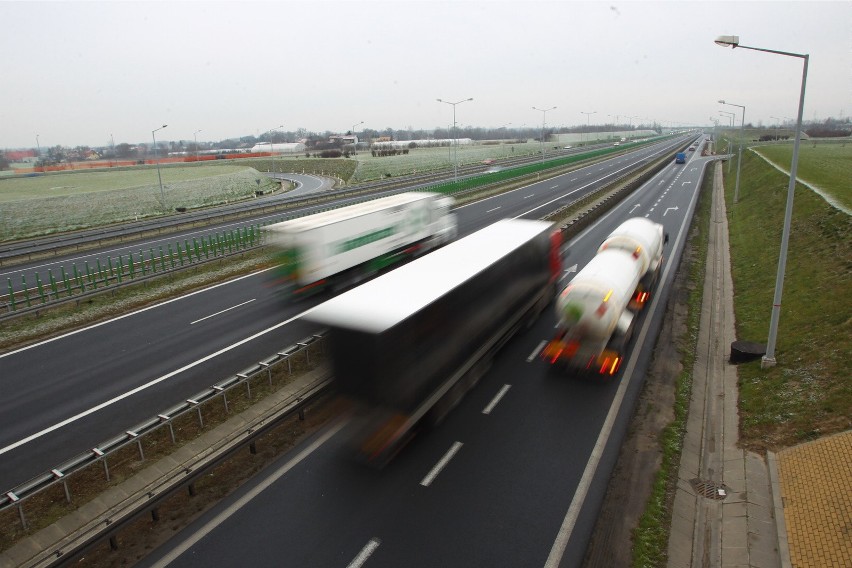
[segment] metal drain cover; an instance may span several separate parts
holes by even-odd
[[[708,499],[723,500],[726,498],[729,492],[728,488],[723,484],[708,480],[704,480],[697,478],[695,478],[689,481],[696,493]]]

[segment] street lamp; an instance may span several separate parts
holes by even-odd
[[[41,162],[41,154],[39,138],[40,134],[37,134],[36,137],[38,152],[37,160],[36,164],[36,166],[40,160]],[[44,167],[42,164],[42,172],[44,172]]]
[[[164,125],[156,129],[152,130],[152,138],[154,146],[155,155],[155,159],[157,168],[158,177],[161,193],[161,197],[162,205],[165,212],[166,207],[166,203],[164,195],[164,190],[162,182],[157,150],[157,145],[155,137],[155,132],[168,127],[165,123]]]
[[[447,104],[452,105],[453,109],[453,121],[454,143],[455,147],[454,166],[454,181],[457,181],[458,158],[457,155],[458,145],[458,141],[456,133],[456,105],[469,101],[473,101],[473,97],[455,102],[451,102],[447,101],[437,98],[436,100],[443,103]]]
[[[354,142],[353,146],[354,150],[354,154],[358,155],[357,154],[357,137],[355,133],[355,128],[360,125],[365,123],[362,121],[355,124],[353,125],[351,131],[354,138]]]
[[[771,53],[803,59],[803,67],[794,145],[788,189],[784,223],[779,258],[767,349],[761,364],[762,368],[770,367],[776,365],[775,350],[782,295],[788,245],[790,231],[800,143],[809,54],[801,54],[739,45],[739,36],[720,36],[714,41],[719,45]]]
[[[544,162],[543,136],[544,127],[545,129],[546,112],[558,108],[555,106],[548,109],[540,109],[536,107],[531,107],[535,110],[543,112],[543,118],[540,138],[541,160],[543,164]]]
[[[198,161],[199,157],[199,152],[197,140],[197,133],[201,132],[202,130],[200,129],[194,132],[195,149],[196,157],[196,162]]]
[[[272,136],[270,136],[270,158],[271,164],[270,169],[274,179],[274,170],[275,172],[274,163],[274,142]],[[268,131],[272,133],[277,130],[281,129],[285,126],[283,124]]]
[[[586,115],[587,117],[587,133],[589,130],[589,119],[591,114],[596,114],[597,111],[586,112],[584,111],[580,111],[581,113]]]
[[[732,103],[728,103],[724,100],[719,100],[718,103],[742,108],[741,131],[738,146],[738,165],[736,177],[734,200],[735,205],[738,202],[740,173],[741,167],[742,148],[744,137],[744,126],[745,106]]]

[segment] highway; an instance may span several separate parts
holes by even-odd
[[[180,400],[313,332],[296,318],[311,305],[285,306],[266,285],[264,274],[256,274],[24,349],[0,356],[6,396],[0,404],[0,485],[9,488],[141,421]],[[592,189],[602,177],[642,159],[645,150],[589,167],[457,210],[462,235],[505,217],[522,216],[534,218]],[[672,220],[683,219],[687,204],[664,206],[645,198],[633,215],[646,211]],[[570,248],[566,264],[583,263],[589,259],[575,241]],[[589,231],[588,243],[602,239],[605,229]],[[666,168],[671,179],[685,168]],[[669,187],[668,177],[659,177],[659,188]],[[682,189],[662,199],[689,193]],[[508,391],[515,396],[522,390],[514,386]],[[500,360],[517,343],[520,338],[509,345]],[[481,397],[487,389],[481,387],[474,394]],[[500,374],[496,368],[489,378]]]
[[[579,566],[622,438],[642,382],[697,199],[698,178],[704,159],[695,157],[684,166],[670,166],[570,243],[564,265],[585,265],[608,232],[629,216],[644,216],[664,225],[669,235],[661,286],[639,323],[633,349],[617,378],[610,381],[580,380],[555,373],[536,355],[555,327],[555,314],[548,309],[533,327],[516,335],[497,357],[491,370],[437,429],[418,437],[384,470],[377,472],[350,463],[345,457],[340,423],[332,424],[192,524],[143,562],[143,566],[193,567],[210,565],[419,567],[442,566]]]

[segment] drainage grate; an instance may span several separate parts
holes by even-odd
[[[712,481],[695,478],[689,481],[696,493],[708,499],[723,500],[727,497],[729,489],[723,484]]]

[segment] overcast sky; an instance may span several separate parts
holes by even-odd
[[[344,131],[363,120],[364,128],[432,128],[452,124],[453,108],[435,100],[475,99],[456,106],[458,124],[487,127],[540,125],[544,114],[531,108],[557,108],[546,113],[548,126],[586,124],[586,111],[592,124],[633,116],[632,123],[652,121],[685,125],[710,124],[711,117],[727,120],[718,110],[741,112],[740,108],[718,105],[719,98],[746,106],[746,122],[776,125],[774,117],[796,117],[802,59],[715,46],[717,35],[739,35],[742,45],[810,54],[805,119],[848,116],[852,111],[852,2],[677,2],[419,1],[137,2],[0,2],[0,50],[4,62],[0,92],[0,148],[35,147],[37,134],[41,146],[99,145],[151,141],[151,130],[168,123],[168,128],[157,133],[157,140],[188,140],[211,141],[268,131],[284,124],[285,130]]]

